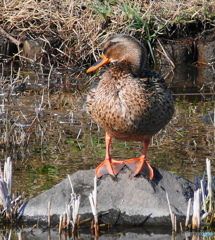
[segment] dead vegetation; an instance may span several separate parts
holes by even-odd
[[[114,33],[131,33],[140,38],[145,39],[150,51],[154,40],[159,36],[165,36],[169,38],[173,38],[195,34],[214,27],[215,9],[215,4],[213,0],[204,1],[196,0],[189,1],[181,0],[142,1],[134,0],[118,1],[114,0],[110,1],[89,1],[80,0],[76,1],[70,0],[64,1],[60,0],[56,1],[38,0],[25,0],[21,1],[15,0],[4,0],[0,5],[0,27],[12,36],[19,41],[38,39],[43,49],[40,53],[48,58],[50,65],[54,63],[61,66],[66,66],[70,65],[77,66],[77,62],[80,67],[97,55],[97,49],[101,49],[102,39],[104,40]]]

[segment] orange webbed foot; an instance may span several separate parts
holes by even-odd
[[[113,176],[116,176],[119,172],[125,165],[125,162],[123,161],[117,161],[113,159],[105,159],[96,169],[96,174],[99,179],[102,175],[109,174]]]
[[[142,173],[147,176],[150,180],[152,180],[154,176],[154,172],[151,166],[150,165],[146,160],[146,159],[145,155],[141,155],[139,158],[135,158],[129,159],[125,161],[125,165],[130,168],[132,172],[136,175],[136,174],[140,174]]]

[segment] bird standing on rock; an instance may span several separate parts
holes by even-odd
[[[172,96],[167,90],[167,86],[163,78],[158,74],[153,71],[144,69],[147,55],[144,46],[135,38],[129,35],[119,34],[109,38],[105,44],[101,60],[92,65],[87,71],[87,73],[94,71],[106,64],[113,63],[100,77],[100,81],[96,87],[91,89],[88,95],[86,105],[87,111],[91,118],[101,127],[106,131],[105,142],[106,140],[106,154],[105,159],[96,169],[96,174],[99,178],[105,174],[117,175],[125,165],[129,167],[134,174],[144,173],[151,180],[154,175],[153,169],[146,160],[147,150],[152,136],[165,127],[172,117],[174,112],[174,104]],[[144,144],[142,155],[138,158],[134,158],[120,161],[111,158],[110,147],[112,138],[125,141],[142,141]]]

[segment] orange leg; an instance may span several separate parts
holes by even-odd
[[[111,158],[110,153],[110,149],[112,137],[109,133],[106,132],[105,140],[106,144],[106,154],[105,159],[96,169],[96,173],[97,177],[100,177],[106,174],[109,174],[114,176],[117,175],[120,170],[124,167],[125,163],[124,161],[117,161]]]
[[[126,166],[128,166],[132,171],[135,174],[143,173],[144,174],[150,179],[152,179],[154,176],[154,172],[152,168],[148,162],[146,161],[146,157],[147,151],[149,144],[150,140],[148,139],[146,140],[144,140],[144,144],[143,153],[139,158],[134,158],[126,160],[125,161]]]

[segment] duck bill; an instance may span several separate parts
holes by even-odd
[[[90,68],[86,71],[87,73],[92,72],[96,70],[106,64],[110,62],[111,60],[108,58],[103,54],[101,55],[101,59],[93,64]]]

